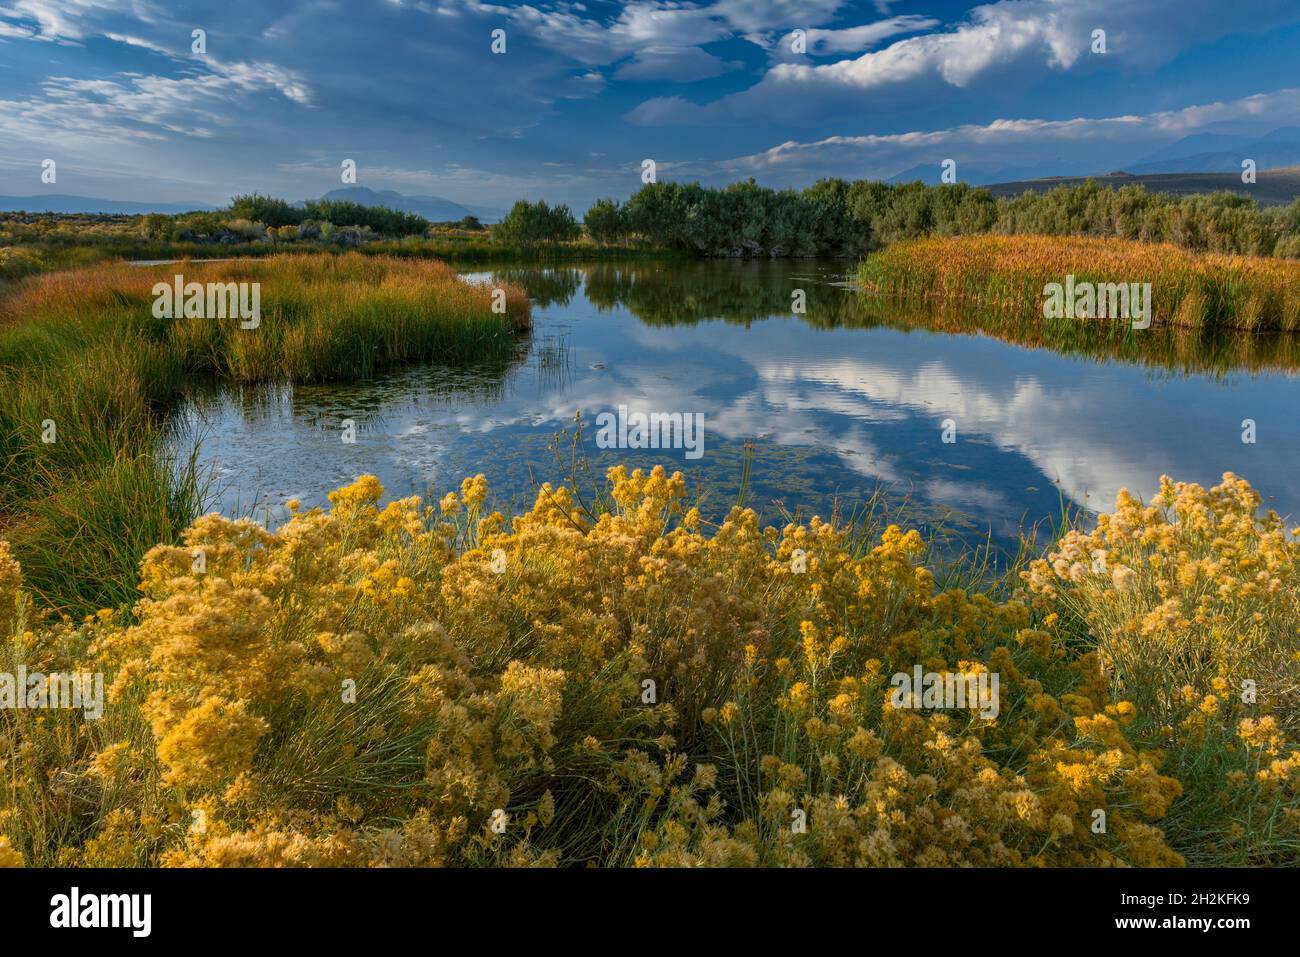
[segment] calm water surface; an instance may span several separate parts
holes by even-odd
[[[213,477],[213,508],[278,521],[287,498],[325,505],[327,492],[368,471],[380,477],[391,496],[440,494],[478,471],[487,474],[502,510],[530,505],[537,483],[566,477],[576,412],[588,423],[578,443],[594,481],[616,461],[681,469],[708,513],[721,514],[738,499],[748,459],[747,502],[775,522],[784,510],[806,514],[849,511],[878,492],[925,528],[940,525],[971,541],[987,533],[1003,544],[1034,524],[1060,516],[1063,502],[1087,509],[1108,508],[1120,486],[1150,497],[1161,475],[1210,484],[1230,469],[1248,478],[1280,513],[1300,515],[1300,381],[1286,366],[1240,365],[1210,372],[1018,345],[987,336],[911,327],[842,283],[844,263],[753,264],[723,262],[514,270],[468,274],[473,281],[518,281],[533,295],[535,325],[512,364],[481,368],[405,367],[362,383],[196,392],[174,420],[177,446],[201,440],[200,461]],[[690,461],[680,452],[597,449],[594,417],[623,405],[644,411],[704,413],[704,456]],[[790,312],[792,290],[805,289],[807,312]],[[340,441],[344,418],[358,424],[355,445]],[[1257,443],[1242,443],[1242,420],[1256,421]],[[944,420],[953,420],[957,441],[943,443]],[[562,429],[563,463],[551,447]]]

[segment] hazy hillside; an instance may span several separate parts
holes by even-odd
[[[1124,166],[1125,171],[1136,174],[1191,172],[1240,172],[1243,158],[1253,159],[1258,170],[1278,169],[1300,165],[1300,127],[1281,127],[1261,137],[1237,137],[1220,134],[1200,134],[1187,137],[1165,148]]]
[[[957,170],[959,181],[978,186],[1013,181],[1030,180],[1042,177],[1065,175],[1086,175],[1097,168],[1085,161],[1059,157],[1028,165],[1014,166],[959,162]],[[919,181],[929,185],[940,185],[942,169],[937,161],[916,164],[889,177],[883,181],[893,184],[903,184]]]
[[[1277,170],[1300,166],[1300,126],[1277,127],[1264,135],[1238,135],[1219,132],[1205,132],[1188,135],[1151,152],[1136,156],[1111,155],[1099,163],[1097,155],[1056,156],[1029,164],[1013,165],[962,161],[958,167],[958,180],[977,186],[1017,186],[1025,182],[1050,179],[1079,180],[1088,176],[1099,178],[1108,170],[1120,170],[1132,175],[1231,173],[1240,174],[1243,158],[1255,160],[1257,170]],[[937,159],[913,165],[888,178],[887,183],[907,183],[919,180],[929,185],[940,184],[941,166]]]
[[[1136,174],[1121,171],[1091,178],[1103,185],[1118,188],[1128,185],[1140,185],[1151,191],[1180,195],[1207,193],[1226,190],[1251,197],[1264,206],[1284,206],[1300,197],[1300,165],[1276,169],[1258,171],[1256,184],[1243,184],[1240,172],[1208,172]],[[1028,192],[1043,192],[1062,185],[1080,185],[1090,177],[1074,176],[1070,177],[1055,177],[991,184],[984,187],[996,196],[1013,196]]]
[[[71,214],[111,214],[136,215],[152,213],[173,214],[197,211],[213,211],[220,207],[196,202],[153,202],[117,200],[68,194],[47,193],[24,196],[0,195],[0,211],[45,212]],[[415,213],[435,222],[457,221],[468,216],[474,216],[484,223],[498,222],[505,213],[499,208],[464,205],[437,196],[408,196],[392,190],[378,191],[364,187],[347,187],[328,192],[321,199],[355,202],[365,206],[381,206],[396,210]]]
[[[27,196],[0,196],[0,211],[50,212],[59,213],[94,213],[134,215],[152,213],[174,214],[199,210],[210,211],[217,207],[199,203],[140,202],[113,200],[65,194],[50,193]]]
[[[320,198],[325,200],[354,202],[366,206],[380,206],[400,211],[414,213],[434,222],[458,221],[468,216],[474,216],[485,222],[496,222],[504,215],[504,211],[495,208],[468,206],[438,196],[408,196],[393,190],[374,190],[367,187],[351,186],[332,190]]]

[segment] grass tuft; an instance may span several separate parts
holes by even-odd
[[[516,334],[530,329],[530,306],[523,289],[505,285],[505,313],[493,312],[493,289],[464,282],[443,262],[356,255],[289,256],[205,264],[185,262],[146,269],[119,262],[29,277],[0,302],[0,520],[36,596],[68,611],[87,612],[131,602],[140,559],[149,544],[172,541],[200,509],[202,484],[190,463],[167,462],[158,454],[166,416],[185,389],[199,377],[215,376],[235,384],[362,379],[389,365],[418,360],[462,362],[511,354]],[[153,286],[180,273],[187,282],[260,283],[261,322],[246,330],[237,319],[155,318]]]

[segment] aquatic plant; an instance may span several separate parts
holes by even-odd
[[[195,517],[201,490],[189,462],[162,462],[157,447],[166,414],[186,387],[205,375],[238,384],[365,378],[386,365],[421,359],[456,361],[511,354],[516,348],[514,334],[530,327],[530,305],[521,288],[504,284],[496,311],[493,289],[462,282],[451,267],[439,262],[381,257],[312,255],[141,268],[119,263],[30,277],[0,301],[0,507],[10,540],[27,570],[29,586],[48,602],[80,610],[132,601],[139,560],[149,545],[172,540]],[[186,282],[259,285],[261,313],[254,328],[236,318],[155,314],[155,283],[170,286],[179,273]]]
[[[1101,287],[1112,284],[1125,287],[1149,284],[1150,325],[1213,329],[1300,331],[1300,263],[1285,259],[1194,252],[1177,246],[1101,238],[993,235],[925,239],[895,244],[866,258],[859,267],[858,279],[866,289],[901,302],[963,303],[993,315],[1045,318],[1050,285]],[[1114,315],[1100,319],[1100,295],[1082,322],[1118,322]]]

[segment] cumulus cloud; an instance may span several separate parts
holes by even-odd
[[[1264,0],[1252,6],[1250,18],[1224,17],[1217,0],[1184,0],[1173,19],[1164,0],[1000,0],[971,10],[965,20],[946,29],[896,41],[885,48],[829,63],[782,62],[772,67],[758,84],[744,91],[702,105],[677,97],[650,99],[629,113],[627,119],[643,125],[712,123],[770,117],[793,122],[834,109],[881,110],[898,108],[900,96],[933,99],[1010,72],[1029,79],[1046,71],[1066,71],[1083,67],[1150,70],[1196,44],[1235,32],[1265,30],[1278,24],[1300,22],[1300,8],[1287,0]],[[1092,54],[1093,30],[1105,30],[1107,53]]]
[[[781,186],[821,175],[891,175],[910,164],[931,162],[930,149],[965,160],[977,155],[1109,142],[1125,146],[1162,135],[1152,116],[1054,120],[1044,94],[1028,89],[1041,74],[1146,68],[1235,30],[1259,30],[1300,19],[1293,2],[1258,0],[1247,17],[1225,18],[1210,0],[1186,0],[1172,18],[1165,0],[994,0],[949,23],[897,9],[898,4],[808,0],[636,0],[620,5],[558,0],[513,4],[467,0],[405,0],[348,6],[336,0],[224,0],[195,17],[187,6],[144,0],[0,0],[0,55],[8,68],[0,100],[0,160],[28,168],[32,159],[60,149],[61,172],[107,165],[139,169],[142,184],[178,174],[190,177],[194,199],[216,203],[231,191],[306,192],[283,171],[299,163],[335,168],[344,155],[392,179],[369,186],[403,185],[396,170],[438,169],[455,159],[486,185],[476,190],[468,173],[451,181],[492,205],[507,205],[521,194],[582,205],[598,195],[624,196],[638,186],[640,158],[654,155],[662,172],[713,181],[753,174]],[[987,123],[994,77],[1000,90],[1025,90],[1028,106],[1011,114],[1048,117]],[[1126,96],[1125,110],[1166,108],[1167,83]],[[1222,114],[1211,104],[1186,110],[1183,122],[1204,127]],[[622,123],[628,90],[661,86]],[[1095,25],[1105,27],[1110,51],[1104,58],[1085,51]],[[792,29],[805,29],[809,53],[795,57],[787,47]],[[1229,105],[1243,115],[1282,107],[1263,99]],[[190,31],[207,29],[208,56],[190,54]],[[509,55],[491,54],[490,32],[507,30]],[[926,121],[900,119],[916,105],[934,108]],[[737,90],[743,83],[750,89],[709,100],[699,90]],[[645,128],[684,123],[709,124],[665,133]],[[712,127],[730,120],[744,125],[720,137]],[[609,169],[583,171],[597,151]]]

